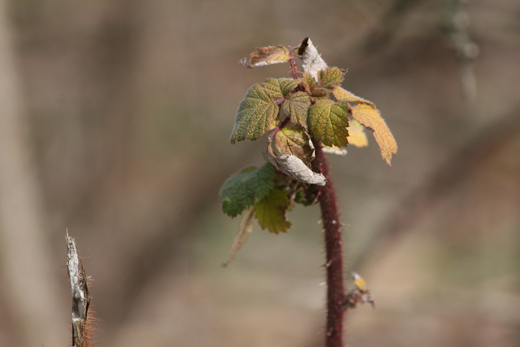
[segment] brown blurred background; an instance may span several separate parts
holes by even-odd
[[[324,322],[323,249],[318,207],[296,207],[288,216],[294,225],[288,234],[272,235],[256,226],[248,242],[228,269],[219,267],[226,259],[239,223],[221,214],[217,191],[228,176],[246,166],[261,164],[265,140],[229,145],[236,109],[249,86],[268,77],[289,77],[287,65],[248,70],[236,63],[260,45],[295,45],[309,35],[330,65],[349,69],[343,87],[377,104],[400,146],[391,168],[383,162],[371,135],[368,149],[349,148],[347,157],[330,157],[345,227],[347,270],[360,272],[377,298],[377,310],[362,305],[347,315],[347,341],[353,346],[520,346],[520,4],[517,0],[431,1],[422,0],[264,1],[0,0],[0,346],[70,346],[70,289],[66,272],[65,228],[77,240],[87,273],[93,278],[91,290],[98,319],[97,339],[101,346],[321,346]]]

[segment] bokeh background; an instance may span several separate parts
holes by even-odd
[[[347,339],[350,346],[519,346],[520,337],[520,3],[516,0],[210,1],[120,0],[106,1],[2,0],[0,6],[0,346],[70,346],[70,290],[66,269],[66,229],[77,240],[87,274],[93,278],[91,289],[97,319],[97,339],[100,346],[322,346],[325,312],[324,262],[319,207],[296,207],[288,216],[294,225],[287,234],[273,235],[255,225],[252,235],[229,268],[219,267],[226,260],[240,220],[224,217],[218,203],[219,188],[227,177],[246,166],[262,164],[266,140],[229,145],[236,110],[248,87],[269,77],[289,77],[287,65],[248,70],[237,63],[258,46],[283,44],[295,46],[308,35],[329,65],[349,69],[343,87],[377,104],[400,146],[390,168],[385,164],[371,135],[368,149],[349,148],[347,157],[330,157],[344,228],[347,271],[360,272],[377,300],[376,311],[365,304],[347,314]]]

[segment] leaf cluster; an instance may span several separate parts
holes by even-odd
[[[302,73],[297,72],[292,55],[293,51],[282,46],[258,47],[250,56],[249,61],[244,59],[240,63],[249,68],[289,62],[293,70],[293,78],[268,78],[263,83],[252,85],[239,105],[230,139],[231,144],[247,139],[255,141],[268,133],[268,143],[265,155],[270,162],[259,168],[249,167],[231,176],[222,187],[220,200],[223,211],[233,218],[243,213],[240,229],[232,250],[232,259],[251,231],[254,215],[261,227],[275,233],[287,231],[291,224],[286,218],[286,212],[296,203],[310,205],[316,201],[320,186],[326,185],[326,179],[321,173],[312,171],[311,164],[314,159],[313,141],[320,142],[327,152],[344,153],[342,148],[350,144],[359,147],[367,146],[368,142],[364,128],[371,130],[381,150],[382,157],[390,164],[392,155],[396,153],[397,145],[389,129],[374,104],[351,93],[340,87],[347,71],[334,67],[328,67],[322,60],[315,71],[308,69]]]

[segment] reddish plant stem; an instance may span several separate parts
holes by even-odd
[[[297,79],[298,77],[298,72],[296,64],[294,58],[294,47],[289,46],[289,57],[290,55],[289,63],[291,71],[292,77],[293,79]]]
[[[313,139],[316,157],[313,163],[313,167],[314,171],[322,173],[327,180],[326,185],[320,188],[319,202],[322,215],[322,220],[325,237],[326,259],[327,306],[326,347],[342,347],[343,329],[343,324],[345,295],[343,273],[343,253],[341,229],[341,225],[339,218],[336,195],[334,190],[327,160],[322,148],[321,143]]]

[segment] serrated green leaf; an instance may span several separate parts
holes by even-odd
[[[258,169],[254,166],[246,168],[230,177],[223,185],[220,191],[220,202],[224,213],[232,217],[235,217],[254,204],[256,200],[265,197],[273,187],[273,182],[275,175],[275,170],[271,163],[267,163]]]
[[[315,104],[310,107],[308,123],[312,133],[315,138],[320,141],[326,146],[335,146],[339,147],[346,146],[348,143],[347,136],[348,138],[348,119],[346,116],[348,112],[348,108],[343,103],[337,103],[328,99],[323,100],[318,100]]]
[[[267,229],[271,232],[277,233],[280,232],[286,232],[291,227],[291,223],[286,220],[285,214],[289,205],[289,199],[285,190],[275,188],[264,198],[257,202],[255,215],[262,229]]]
[[[317,86],[317,82],[315,78],[310,74],[308,72],[304,72],[303,77],[304,86],[307,91],[311,93],[312,93]]]
[[[310,107],[311,103],[310,99],[307,93],[301,92],[300,91],[295,93],[288,95],[282,105],[282,108],[287,115],[290,116],[291,122],[302,126],[307,129],[307,121],[308,111]]]
[[[319,190],[318,186],[314,185],[305,185],[297,191],[294,197],[294,201],[295,203],[299,203],[305,206],[308,206],[313,205],[317,203]]]
[[[247,138],[251,140],[255,140],[259,138],[267,132],[272,122],[277,116],[279,112],[279,106],[275,104],[271,93],[266,89],[255,83],[248,91],[245,97],[240,104],[236,115],[234,128],[230,140],[233,145],[237,141],[241,141]]]
[[[336,67],[327,67],[327,68],[318,72],[318,85],[322,88],[331,91],[335,89],[340,86],[344,79],[345,71],[342,70]]]
[[[300,79],[278,78],[280,79],[268,78],[270,79],[266,79],[262,85],[264,88],[270,91],[272,96],[276,98],[280,98],[288,95],[297,85],[301,83],[302,80]]]
[[[312,147],[308,137],[303,128],[296,126],[286,126],[275,135],[274,142],[275,147],[280,153],[293,155],[301,159],[309,168],[311,162],[314,158],[314,148]]]

